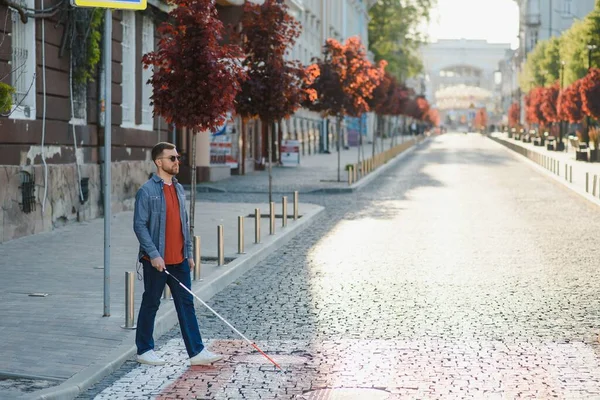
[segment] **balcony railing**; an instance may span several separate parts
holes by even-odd
[[[539,13],[532,13],[530,14],[526,14],[525,19],[525,24],[529,26],[539,26],[541,23],[541,17]]]

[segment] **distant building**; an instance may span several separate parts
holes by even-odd
[[[516,101],[521,103],[521,122],[523,122],[524,115],[523,98],[525,94],[519,89],[518,76],[524,65],[528,54],[533,50],[539,41],[559,36],[571,27],[576,20],[581,20],[595,8],[595,0],[515,0],[519,7],[519,48],[506,56],[499,65],[502,76],[502,105],[505,116],[511,103]]]
[[[594,9],[595,4],[595,0],[515,0],[519,7],[519,57],[522,61],[540,40],[546,40],[554,36],[558,36],[571,27],[574,21],[582,19]]]
[[[448,125],[468,125],[473,119],[478,108],[485,107],[489,116],[490,123],[498,123],[501,113],[501,98],[498,74],[498,63],[505,58],[506,53],[510,50],[510,43],[489,43],[483,40],[441,40],[425,45],[420,49],[424,66],[424,72],[415,90],[425,95],[433,105],[439,109],[442,123]]]

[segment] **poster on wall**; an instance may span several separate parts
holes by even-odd
[[[364,128],[366,125],[366,116],[364,113],[363,116],[357,118],[351,117],[347,117],[345,118],[347,133],[348,146],[360,146],[360,136],[362,133],[363,137],[366,133]]]
[[[232,168],[238,168],[238,148],[234,144],[237,139],[236,121],[232,115],[228,114],[226,121],[220,128],[211,134],[210,149],[210,154],[211,164],[225,164]]]
[[[300,142],[297,140],[283,140],[280,147],[280,151],[281,165],[285,167],[294,167],[300,165]]]

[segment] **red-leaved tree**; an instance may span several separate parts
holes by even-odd
[[[577,123],[582,120],[584,116],[582,108],[582,102],[580,90],[581,80],[577,80],[562,91],[559,95],[557,103],[558,104],[557,108],[558,114],[560,119],[573,123]]]
[[[557,103],[558,97],[560,90],[559,83],[554,85],[546,88],[542,93],[540,108],[545,120],[550,123],[560,122],[557,111]]]
[[[423,96],[417,96],[416,101],[417,108],[418,112],[416,116],[416,118],[422,121],[424,121],[430,109],[430,105],[426,98]]]
[[[153,74],[149,82],[153,88],[152,101],[155,115],[161,115],[167,122],[192,130],[191,178],[190,227],[191,235],[194,235],[194,218],[196,183],[195,139],[197,131],[215,131],[225,120],[226,114],[233,109],[235,97],[240,90],[245,74],[236,59],[242,56],[239,47],[221,44],[223,25],[217,16],[217,12],[212,0],[179,0],[170,2],[176,7],[170,11],[168,20],[159,27],[160,39],[156,51],[144,55],[142,59],[145,68],[153,68]]]
[[[429,124],[434,127],[438,127],[440,124],[440,118],[439,111],[436,109],[431,108],[428,112],[425,118],[425,122]]]
[[[241,36],[245,57],[242,63],[248,73],[248,79],[242,83],[242,89],[237,98],[237,113],[244,118],[259,117],[263,124],[267,129],[267,138],[263,138],[263,143],[267,142],[269,181],[269,202],[272,202],[272,150],[273,144],[272,135],[274,123],[278,122],[294,113],[299,107],[305,95],[302,85],[304,70],[298,61],[289,61],[284,58],[287,49],[293,46],[301,31],[300,24],[291,16],[286,5],[276,0],[266,0],[261,6],[247,1],[241,21]]]
[[[473,121],[473,126],[474,128],[482,130],[486,128],[488,123],[488,116],[486,108],[481,108],[477,110],[477,111]]]
[[[528,122],[535,124],[539,124],[540,130],[544,129],[548,122],[545,118],[544,114],[541,110],[541,106],[543,101],[545,89],[544,87],[534,87],[529,93],[526,99],[527,110],[526,108],[527,118]]]
[[[325,116],[331,116],[336,118],[336,130],[338,146],[338,181],[341,180],[340,172],[341,122],[344,116],[358,117],[369,110],[368,100],[384,75],[385,62],[380,63],[376,68],[367,60],[365,48],[358,37],[350,37],[344,45],[334,39],[328,39],[325,44],[323,58],[317,59],[315,64],[308,66],[305,81],[305,89],[309,100],[305,104],[308,108]]]
[[[520,107],[518,102],[515,102],[511,104],[511,105],[508,112],[508,122],[510,127],[513,128],[517,128],[519,124],[520,118]]]
[[[600,68],[592,68],[588,74],[583,78],[581,80],[580,89],[583,111],[589,116],[597,120],[600,120]]]
[[[405,84],[394,80],[392,96],[390,103],[390,108],[387,114],[395,117],[396,121],[395,125],[398,126],[398,120],[402,114],[403,116],[405,111],[411,95],[413,94],[411,90],[407,88]],[[396,135],[392,135],[392,142],[390,146],[394,145],[396,139]],[[403,124],[407,123],[406,122],[406,118],[403,118]],[[405,125],[403,125],[402,131],[403,133],[405,129]]]

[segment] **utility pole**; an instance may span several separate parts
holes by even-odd
[[[112,135],[111,131],[112,119],[111,111],[112,111],[112,9],[145,10],[147,6],[147,0],[117,1],[119,0],[71,0],[71,4],[76,7],[95,7],[104,8],[103,57],[104,87],[104,150],[103,154],[104,158],[103,185],[104,225],[104,271],[103,290],[104,292],[103,317],[110,317],[110,280],[111,212],[112,183],[111,178],[111,159]]]

